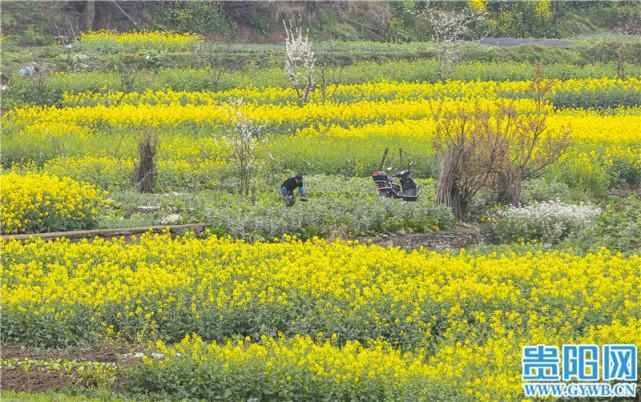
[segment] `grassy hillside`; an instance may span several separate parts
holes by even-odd
[[[305,25],[318,40],[362,40],[403,42],[429,39],[431,33],[429,25],[419,15],[429,7],[423,1],[400,2],[365,2],[361,1],[327,2],[209,2],[153,1],[90,1],[25,2],[2,2],[2,29],[4,35],[18,35],[23,45],[40,45],[54,43],[57,36],[72,38],[89,29],[114,29],[122,31],[158,29],[205,33],[210,39],[222,41],[271,43],[281,41],[282,20],[295,20]],[[566,37],[623,30],[634,33],[641,32],[641,3],[632,1],[601,2],[488,2],[485,6],[487,17],[484,25],[478,29],[488,36],[533,37]],[[461,9],[469,6],[466,1],[454,2],[431,2],[430,7],[445,9]]]

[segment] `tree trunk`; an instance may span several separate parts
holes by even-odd
[[[85,31],[89,31],[93,29],[95,18],[96,13],[95,4],[95,0],[86,0],[85,3],[85,7],[83,13],[83,26]]]
[[[510,205],[516,207],[520,207],[521,180],[521,176],[512,170],[507,170],[509,171],[499,173],[497,176],[497,188],[498,202],[503,205]]]
[[[626,62],[623,48],[624,44],[619,44],[617,50],[617,78],[623,80],[625,80],[625,62]]]
[[[450,207],[454,215],[458,221],[464,221],[465,206],[461,197],[460,189],[458,187],[458,165],[455,151],[449,150],[442,164],[441,171],[439,177],[436,200],[437,203],[446,205]]]

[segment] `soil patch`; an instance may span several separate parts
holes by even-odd
[[[99,385],[92,376],[87,376],[85,371],[81,372],[75,367],[68,371],[64,369],[48,369],[35,364],[26,370],[23,366],[9,368],[5,366],[1,367],[0,388],[4,390],[10,390],[20,392],[38,392],[58,390],[64,388],[75,387],[91,389]],[[1,350],[3,359],[14,359],[36,361],[59,360],[74,360],[80,362],[112,363],[121,366],[129,366],[137,360],[130,352],[133,346],[123,345],[107,345],[84,349],[77,348],[63,349],[43,349],[33,348],[18,344],[3,344]],[[122,390],[123,384],[117,373],[114,382],[109,385],[110,390],[117,391]]]
[[[1,344],[0,354],[3,359],[27,359],[40,360],[53,359],[72,360],[94,362],[121,362],[124,360],[123,355],[129,352],[128,346],[122,345],[109,345],[87,349],[80,349],[76,348],[68,349],[42,349],[32,348],[18,344]]]
[[[37,370],[32,370],[26,371],[20,368],[8,370],[3,369],[1,379],[1,388],[4,390],[10,390],[20,392],[40,392],[74,386],[77,385],[78,380],[68,373],[62,372],[48,372]]]

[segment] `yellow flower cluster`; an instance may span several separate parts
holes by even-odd
[[[485,12],[486,10],[487,4],[487,0],[468,0],[468,6],[471,10],[479,12]]]
[[[559,112],[549,116],[547,120],[547,126],[549,130],[561,132],[568,128],[571,130],[571,139],[582,142],[593,143],[605,143],[618,144],[641,143],[641,115],[630,114],[604,115],[589,112],[577,113],[563,113]],[[399,136],[420,139],[431,138],[435,130],[435,124],[433,120],[428,118],[413,120],[397,120],[380,123],[373,123],[361,125],[345,126],[339,124],[315,127],[307,127],[297,130],[297,134],[306,137],[314,137],[324,135],[331,137],[346,138],[360,138],[382,136]]]
[[[494,110],[498,107],[494,101],[489,99],[468,100],[448,99],[442,105],[440,101],[420,99],[416,100],[405,100],[362,102],[349,104],[327,103],[311,103],[301,107],[293,105],[265,105],[245,104],[241,109],[242,114],[248,119],[269,124],[298,126],[327,122],[336,122],[355,123],[359,122],[422,118],[433,114],[440,106],[445,110],[456,110],[467,107],[472,108],[478,103],[490,110]],[[104,106],[59,108],[55,107],[42,108],[31,107],[14,110],[8,114],[8,119],[15,119],[17,124],[32,124],[32,122],[63,122],[91,126],[105,123],[115,127],[132,127],[142,125],[154,127],[173,126],[182,124],[203,125],[211,125],[228,124],[236,119],[227,106],[209,105],[147,105],[124,105],[111,107]],[[534,110],[535,102],[531,100],[517,100],[511,105],[518,111],[524,112]]]
[[[423,366],[410,356],[404,364],[397,360],[374,363],[380,354],[372,351],[373,376],[406,372],[443,378],[454,387],[463,389],[471,398],[481,400],[513,400],[520,394],[520,346],[540,343],[557,345],[585,340],[640,342],[641,256],[615,254],[607,250],[581,256],[563,252],[539,252],[523,254],[452,255],[420,250],[409,253],[402,250],[342,242],[329,243],[317,239],[307,242],[292,240],[276,243],[248,243],[213,237],[201,240],[188,237],[172,239],[169,235],[145,235],[137,242],[95,240],[71,244],[67,241],[21,243],[3,241],[3,327],[23,342],[45,342],[48,338],[65,342],[82,342],[88,337],[113,337],[132,340],[143,336],[175,342],[194,331],[205,339],[222,341],[228,335],[257,335],[283,332],[285,336],[306,335],[324,341],[333,336],[342,341],[361,339],[367,348],[375,348],[380,338],[402,350],[424,351],[428,357]],[[295,342],[309,342],[307,338],[290,343],[284,350],[314,350],[308,361],[299,356],[285,361],[303,361],[323,376],[336,361],[337,370],[354,362],[353,369],[328,375],[362,375],[365,366],[359,366],[352,354],[370,356],[355,343],[349,353],[323,345],[304,347]],[[226,346],[211,346],[211,350],[230,364],[243,357]],[[39,320],[47,320],[49,334],[28,332]],[[250,353],[278,347],[278,343],[269,342]],[[391,354],[398,353],[385,349],[385,359]]]
[[[5,154],[16,149],[21,149],[26,153],[36,148],[42,153],[49,149],[59,155],[110,155],[131,156],[135,154],[140,135],[118,132],[100,132],[80,125],[76,122],[63,123],[59,122],[35,122],[31,124],[13,129],[6,126],[3,132],[3,143]],[[175,133],[170,130],[159,132],[160,145],[158,152],[159,159],[207,159],[218,160],[225,159],[229,152],[226,143],[222,140],[213,136],[202,136],[196,138],[192,135],[186,135],[182,133]]]
[[[3,233],[29,233],[91,227],[105,202],[103,198],[105,194],[92,185],[75,181],[66,177],[58,177],[47,173],[22,175],[13,172],[0,176],[0,187],[3,193],[0,205],[1,224]]]
[[[502,106],[495,99],[487,98],[456,99],[447,97],[443,102],[431,99],[362,101],[349,104],[345,103],[310,103],[304,106],[265,104],[267,105],[245,104],[240,109],[245,117],[254,121],[276,126],[297,127],[324,124],[343,124],[360,125],[370,122],[381,122],[400,120],[412,120],[430,117],[437,112],[464,110],[474,110],[479,107],[490,112]],[[153,127],[173,127],[184,124],[200,127],[208,127],[231,123],[235,117],[226,105],[197,105],[189,104],[153,105],[149,104],[133,105],[126,104],[112,107],[100,105],[94,107],[44,108],[31,107],[15,109],[4,116],[8,123],[23,126],[38,123],[48,123],[53,122],[95,127],[106,124],[118,128],[135,127],[143,125]],[[525,113],[535,110],[536,104],[533,100],[521,99],[506,103],[515,111]],[[558,112],[560,115],[597,116],[597,112],[579,112],[570,110]],[[617,115],[628,115],[639,116],[639,109],[621,109]]]
[[[152,31],[130,32],[118,33],[120,32],[105,30],[81,33],[80,42],[83,44],[102,46],[119,46],[141,48],[158,48],[167,50],[174,49],[197,44],[203,41],[203,37],[197,34],[187,33],[181,34],[163,31]]]
[[[428,98],[468,98],[472,97],[495,98],[505,97],[518,98],[526,97],[532,90],[532,81],[449,81],[445,83],[388,82],[383,81],[357,84],[342,84],[331,90],[334,99],[347,100],[409,99]],[[292,88],[269,87],[265,88],[237,88],[216,92],[195,92],[167,90],[121,93],[123,92],[111,92],[106,94],[93,92],[64,93],[63,106],[89,106],[113,104],[117,101],[133,105],[142,104],[217,104],[235,98],[262,103],[288,102],[295,103],[296,93]],[[557,80],[544,81],[543,85],[550,85],[550,96],[560,93],[579,92],[596,93],[615,89],[636,92],[641,96],[641,79],[634,78],[624,79],[605,78]],[[312,102],[320,102],[323,98],[319,90],[311,95]]]
[[[370,149],[370,143],[402,140],[408,143],[430,140],[434,132],[433,114],[444,111],[481,108],[492,112],[504,102],[522,113],[536,109],[532,99],[505,99],[529,96],[531,82],[524,81],[482,82],[451,81],[444,83],[411,83],[377,82],[338,86],[333,102],[322,103],[318,97],[303,107],[293,103],[294,91],[287,88],[239,88],[218,92],[184,92],[170,90],[104,94],[66,94],[65,107],[38,108],[34,107],[18,108],[3,116],[3,143],[8,162],[27,163],[32,159],[44,164],[45,170],[113,188],[127,185],[125,166],[130,166],[136,151],[136,134],[142,125],[157,128],[161,142],[159,156],[161,173],[166,172],[172,187],[178,181],[208,185],[207,171],[222,166],[228,151],[219,137],[221,126],[233,122],[234,114],[227,103],[230,98],[248,99],[241,108],[246,118],[265,124],[267,133],[289,133],[297,136],[277,140],[297,144],[311,136],[330,143],[337,138],[352,143],[351,149]],[[616,153],[631,153],[625,148],[641,142],[641,108],[623,108],[605,113],[594,110],[567,109],[555,110],[548,106],[548,131],[561,132],[570,127],[573,144],[598,149],[601,156],[605,147],[611,148],[604,164],[614,163]],[[626,80],[601,78],[580,80],[550,81],[553,94],[582,91],[583,95],[613,90],[641,92],[641,80],[634,78]],[[634,166],[638,165],[633,155],[627,155],[623,160]],[[324,158],[323,153],[311,153],[307,158]],[[122,103],[112,107],[113,100],[122,96]],[[295,152],[304,153],[304,148],[295,147]],[[585,165],[576,159],[576,167]],[[41,153],[32,152],[37,147]]]
[[[641,172],[641,140],[636,146],[620,147],[612,147],[607,149],[603,158],[605,168],[611,168],[617,161],[625,163],[640,170]]]
[[[533,2],[536,12],[537,15],[542,18],[548,18],[548,19],[552,17],[551,6],[551,5],[549,0],[538,0]]]

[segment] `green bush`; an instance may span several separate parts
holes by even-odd
[[[526,180],[522,184],[521,202],[527,205],[534,202],[547,201],[545,200],[555,199],[566,200],[569,193],[569,187],[564,183],[550,182],[544,178],[536,178],[538,179]]]
[[[560,183],[564,183],[571,189],[577,189],[588,193],[593,196],[603,198],[607,196],[610,180],[605,170],[602,166],[599,154],[602,150],[592,152],[588,150],[583,151],[579,148],[564,156],[562,161],[552,166],[547,176]]]
[[[574,233],[568,240],[566,244],[585,251],[596,251],[603,247],[614,250],[636,254],[641,254],[641,199],[637,196],[632,195],[625,198],[616,198],[610,201],[604,211],[595,221],[595,225],[587,230]]]
[[[620,187],[637,188],[641,187],[641,164],[637,164],[627,159],[620,157],[614,157],[607,166],[606,171],[610,179],[610,187]]]
[[[556,108],[572,108],[595,109],[604,109],[622,107],[629,107],[638,106],[641,102],[641,88],[632,89],[610,88],[606,90],[590,91],[586,90],[580,91],[566,91],[568,92],[558,91],[553,93],[550,100]]]
[[[38,29],[35,29],[34,26],[29,26],[26,30],[21,37],[21,44],[27,46],[43,46],[55,44],[55,38],[52,36],[45,33]]]

